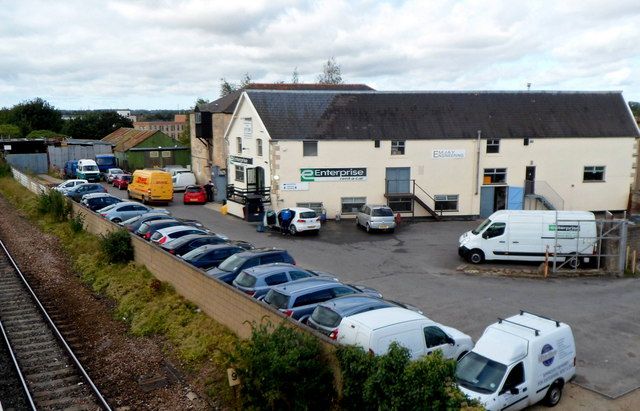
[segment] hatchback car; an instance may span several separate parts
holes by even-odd
[[[330,274],[318,271],[303,269],[291,264],[283,263],[272,263],[243,270],[233,282],[234,286],[247,294],[256,298],[262,298],[273,286],[281,284],[306,278],[322,277],[331,278],[336,281],[339,280]]]
[[[84,184],[89,182],[88,181],[83,179],[70,179],[72,180],[67,180],[61,183],[57,186],[53,188],[53,189],[62,193],[64,193],[69,190],[80,184]]]
[[[180,225],[168,227],[158,230],[151,236],[150,241],[157,244],[167,244],[176,239],[186,235],[193,234],[207,234],[208,232],[206,230],[187,225]]]
[[[119,224],[123,226],[130,232],[135,232],[144,222],[171,218],[168,213],[158,212],[156,210],[131,218]]]
[[[122,202],[123,201],[119,198],[107,193],[96,193],[92,194],[88,194],[83,196],[80,203],[88,208],[93,211],[96,211],[117,203]]]
[[[113,222],[118,223],[136,216],[144,214],[154,210],[153,208],[145,205],[134,202],[126,201],[127,202],[122,202],[115,205],[109,210],[101,210],[101,215],[105,218]]]
[[[305,323],[311,315],[318,304],[341,296],[364,293],[375,297],[382,298],[382,294],[376,290],[366,287],[349,285],[334,281],[330,279],[310,278],[291,282],[273,287],[266,295],[263,301],[280,310],[285,315]]]
[[[227,242],[226,237],[223,237],[216,234],[190,234],[179,238],[167,244],[162,244],[160,245],[162,249],[174,255],[179,256],[183,255],[199,247],[209,244],[221,244]],[[248,249],[253,248],[251,246],[243,248]]]
[[[335,340],[337,337],[337,331],[342,318],[368,311],[390,307],[399,307],[410,309],[422,314],[417,308],[400,303],[394,302],[363,294],[354,294],[333,299],[320,304],[314,309],[306,324],[311,327]]]
[[[174,218],[168,216],[164,219],[154,220],[143,223],[133,232],[137,235],[149,241],[151,237],[157,230],[164,228],[174,226],[182,225],[184,224]]]
[[[180,257],[193,266],[206,270],[217,266],[232,255],[245,251],[245,249],[237,245],[226,243],[214,244],[204,245],[193,250]]]
[[[315,234],[319,233],[321,226],[320,219],[317,213],[313,209],[298,207],[288,208],[293,213],[287,229],[292,236],[302,232],[310,232]],[[264,217],[264,225],[273,229],[281,229],[283,224],[281,216],[283,210],[280,210],[277,214],[272,211],[266,213]]]
[[[206,193],[204,187],[195,185],[191,185],[186,187],[183,196],[183,204],[204,204],[207,202],[207,198]]]
[[[371,232],[373,230],[385,230],[392,233],[395,230],[396,224],[393,212],[390,207],[383,205],[373,205],[365,204],[358,212],[355,219],[357,227],[363,227],[367,232]]]
[[[132,178],[131,174],[119,174],[114,177],[112,181],[112,185],[117,188],[121,190],[127,189],[129,184],[130,183]]]
[[[67,196],[73,199],[74,201],[79,202],[83,196],[87,194],[98,193],[105,193],[108,191],[101,184],[97,183],[83,183],[75,186],[64,193]]]
[[[111,183],[115,177],[117,175],[121,174],[125,174],[125,173],[122,169],[118,168],[108,168],[104,176],[104,178],[107,183]]]
[[[233,281],[242,270],[261,265],[277,262],[283,262],[295,265],[295,261],[286,250],[271,248],[259,248],[246,251],[233,255],[220,264],[217,268],[212,268],[206,272],[208,276],[215,278],[228,284],[232,284]]]

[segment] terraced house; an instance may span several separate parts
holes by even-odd
[[[326,210],[328,217],[353,215],[363,203],[383,203],[402,213],[418,216],[487,216],[500,209],[625,210],[627,206],[636,166],[636,141],[640,133],[621,92],[421,92],[244,90],[239,99],[226,132],[229,212],[242,217],[248,204],[252,207],[258,197],[272,208],[303,206]]]

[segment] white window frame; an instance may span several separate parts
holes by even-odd
[[[583,181],[588,183],[593,182],[605,182],[606,170],[606,166],[583,166]],[[589,173],[595,176],[601,173],[601,178],[588,178],[590,179],[585,178],[587,173]]]
[[[459,211],[459,194],[448,194],[446,195],[442,194],[434,195],[434,206],[436,211],[449,212],[455,212]],[[456,204],[454,208],[450,208],[440,209],[438,206],[438,202],[452,203]]]
[[[406,151],[406,140],[392,140],[391,143],[391,155],[405,155]]]
[[[483,172],[483,184],[488,185],[496,185],[503,184],[503,185],[507,183],[507,168],[485,168]],[[494,180],[493,176],[498,176],[500,175],[504,175],[504,180],[502,181],[493,181]],[[487,183],[484,182],[486,176],[492,176],[492,180],[491,182]],[[500,171],[498,170],[504,170],[504,172]]]
[[[356,214],[361,208],[361,207],[367,203],[366,197],[341,197],[341,214]],[[358,205],[355,207],[350,207],[351,210],[345,212],[345,206],[348,206],[350,204]]]
[[[260,157],[264,156],[263,155],[263,150],[262,139],[256,139],[256,155]]]
[[[245,181],[245,167],[240,165],[235,165],[235,169],[234,176],[236,182],[240,182],[244,183]]]
[[[236,146],[237,154],[242,154],[243,152],[243,150],[242,137],[237,137],[236,140]]]
[[[492,139],[487,139],[486,148],[486,153],[489,154],[496,154],[500,153],[500,139],[496,138]]]

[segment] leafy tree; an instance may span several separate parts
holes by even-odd
[[[0,124],[0,138],[17,138],[21,136],[21,132],[19,127],[15,125],[11,124]]]
[[[292,73],[292,77],[291,82],[293,84],[298,84],[299,82],[299,75],[297,67],[295,67]]]
[[[90,139],[101,139],[121,127],[133,128],[133,123],[131,120],[121,116],[114,111],[107,111],[103,112],[90,112],[79,117],[72,119],[67,122],[63,131],[65,134],[73,138]]]
[[[318,75],[317,79],[318,83],[323,84],[342,84],[343,80],[341,74],[341,67],[336,61],[334,57],[330,57],[324,65],[322,74]]]
[[[251,83],[252,79],[248,73],[245,73],[242,79],[239,84],[229,82],[224,78],[220,79],[221,83],[220,88],[220,97],[223,97],[236,91],[240,90],[244,88]]]
[[[64,136],[60,133],[49,130],[33,130],[25,137],[29,139],[48,138],[60,137]]]
[[[628,103],[632,112],[635,117],[640,117],[640,102],[637,102],[631,101]]]
[[[20,127],[21,133],[24,137],[34,130],[45,130],[60,131],[64,124],[61,113],[47,102],[39,97],[33,100],[23,102],[13,107],[11,110],[12,123]]]

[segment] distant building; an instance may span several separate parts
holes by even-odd
[[[134,121],[133,125],[135,130],[156,131],[160,131],[177,141],[187,124],[187,115],[185,114],[174,116],[174,121]]]
[[[116,112],[117,114],[130,120],[133,122],[136,122],[137,118],[136,116],[131,114],[130,110],[117,110]]]

